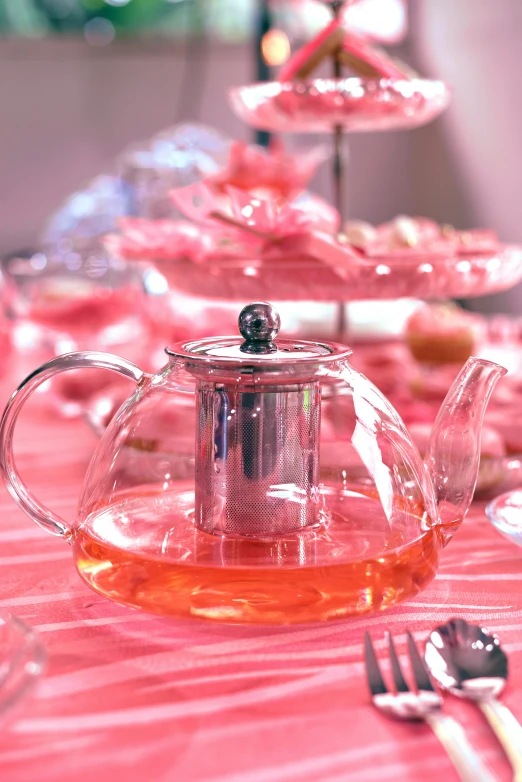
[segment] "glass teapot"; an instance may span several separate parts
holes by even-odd
[[[440,551],[460,524],[471,502],[477,475],[483,414],[496,381],[506,372],[501,366],[474,358],[468,359],[438,414],[424,464],[399,415],[381,393],[349,363],[350,349],[338,344],[276,339],[280,324],[278,313],[267,302],[246,306],[239,316],[240,337],[211,338],[167,347],[168,363],[157,375],[148,375],[126,360],[99,352],[72,353],[50,361],[31,374],[11,397],[0,424],[3,475],[9,490],[20,506],[44,528],[69,540],[79,574],[94,590],[120,603],[162,615],[203,618],[221,622],[278,624],[337,619],[389,607],[420,592],[436,574]],[[21,407],[35,388],[56,373],[79,367],[107,368],[134,380],[137,388],[109,423],[89,466],[76,521],[71,526],[42,504],[29,492],[17,473],[12,448],[14,426]]]

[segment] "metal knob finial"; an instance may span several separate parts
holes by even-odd
[[[239,330],[245,341],[240,348],[242,352],[259,354],[276,352],[277,348],[273,341],[280,330],[280,317],[276,309],[270,304],[266,302],[254,302],[244,307],[239,316],[238,322]]]

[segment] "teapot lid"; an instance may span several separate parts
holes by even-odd
[[[348,357],[352,352],[350,348],[336,343],[322,343],[303,340],[276,339],[280,326],[280,317],[277,311],[271,304],[264,302],[254,302],[244,307],[239,315],[238,324],[241,337],[221,337],[204,339],[192,342],[180,343],[165,349],[168,355],[188,359],[201,359],[208,362],[233,362],[237,364],[292,364],[298,361],[318,363]]]

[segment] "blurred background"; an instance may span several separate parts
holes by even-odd
[[[522,426],[512,426],[522,419],[522,283],[497,295],[479,296],[486,290],[499,290],[522,277],[521,252],[515,247],[506,257],[496,241],[470,265],[470,228],[493,229],[502,243],[522,243],[520,158],[522,151],[522,89],[520,85],[522,0],[361,0],[346,4],[346,28],[363,33],[426,78],[444,80],[454,92],[450,107],[434,121],[416,130],[345,134],[347,216],[372,223],[366,230],[401,215],[422,216],[464,230],[462,254],[444,267],[419,260],[416,241],[402,234],[398,246],[406,258],[405,267],[375,263],[374,295],[391,290],[394,296],[478,295],[469,301],[423,303],[410,299],[352,302],[354,278],[345,258],[339,269],[321,254],[307,273],[296,272],[296,256],[253,267],[246,242],[240,267],[212,264],[208,249],[200,255],[204,231],[193,223],[172,238],[172,225],[178,218],[170,190],[231,172],[235,139],[267,147],[273,139],[248,127],[233,114],[226,96],[231,87],[277,78],[281,67],[330,22],[331,10],[323,0],[0,0],[0,352],[0,373],[10,388],[43,361],[65,352],[96,349],[114,352],[153,372],[163,366],[165,343],[236,332],[238,310],[254,298],[269,298],[281,310],[283,334],[344,341],[355,346],[353,364],[385,392],[410,426],[416,426],[420,450],[440,403],[464,361],[470,354],[497,360],[511,370],[490,411],[487,458],[481,483],[483,491],[522,485]],[[130,390],[106,371],[64,373],[42,388],[42,397],[58,415],[85,418],[99,435]],[[309,189],[327,202],[305,195],[310,215],[326,221],[334,198],[331,160],[322,160]],[[319,145],[332,145],[331,135],[296,134],[283,139],[289,152],[301,153]],[[248,153],[257,188],[257,170],[267,159],[258,148]],[[478,288],[447,287],[458,277],[479,281]],[[284,153],[275,148],[271,164],[279,172]],[[331,61],[313,76],[332,73]],[[220,226],[223,250],[230,242]],[[509,282],[494,286],[497,273]],[[383,288],[388,275],[398,285]],[[369,268],[362,260],[360,280]]]
[[[0,167],[0,254],[33,246],[47,217],[68,195],[98,173],[110,171],[118,154],[131,143],[139,142],[180,121],[195,120],[206,123],[231,136],[256,141],[256,134],[234,117],[226,101],[226,88],[274,74],[292,51],[319,30],[329,18],[328,8],[312,0],[63,0],[0,0],[0,103],[2,107]],[[522,149],[518,118],[522,118],[522,91],[519,78],[522,5],[518,0],[368,0],[353,10],[356,26],[377,25],[381,40],[424,76],[440,78],[451,84],[455,95],[450,109],[432,124],[414,131],[352,135],[349,140],[349,214],[376,223],[401,213],[426,215],[461,228],[492,226],[504,241],[522,241],[519,213],[522,191],[518,162]],[[472,302],[475,309],[518,311],[521,292],[517,287],[505,294]],[[323,166],[311,187],[321,195],[331,198],[328,166]],[[303,145],[302,137],[288,142]]]

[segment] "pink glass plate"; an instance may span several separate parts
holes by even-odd
[[[501,246],[495,255],[457,257],[431,256],[427,254],[414,257],[381,257],[377,260],[348,261],[341,269],[310,258],[287,258],[270,261],[255,259],[210,259],[202,263],[196,263],[187,259],[154,260],[155,265],[173,288],[185,293],[205,298],[246,301],[260,299],[286,301],[353,301],[369,299],[394,299],[404,297],[427,299],[446,298],[471,298],[511,288],[522,279],[522,246]]]
[[[446,108],[450,99],[450,90],[443,82],[423,79],[401,80],[347,79],[316,79],[311,81],[286,83],[270,82],[234,88],[229,92],[229,100],[232,108],[239,118],[253,127],[274,132],[331,132],[335,126],[341,126],[349,132],[414,128],[429,122]]]

